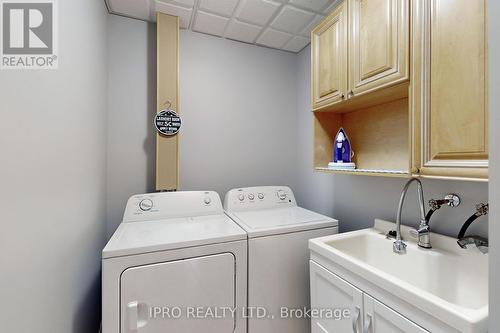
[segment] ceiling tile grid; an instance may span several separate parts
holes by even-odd
[[[156,12],[179,16],[181,28],[216,36],[296,53],[300,51],[310,43],[310,31],[330,12],[337,6],[340,0],[105,0],[111,13],[154,22],[156,18]]]

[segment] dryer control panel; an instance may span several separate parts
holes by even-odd
[[[292,190],[286,186],[263,186],[259,187],[250,187],[233,189],[226,193],[224,201],[224,209],[229,212],[235,211],[258,210],[274,208],[297,206],[296,201]]]
[[[170,218],[200,216],[223,214],[223,209],[220,197],[215,191],[180,191],[178,192],[163,192],[135,195],[129,198],[123,218],[123,222],[128,222],[151,221]]]

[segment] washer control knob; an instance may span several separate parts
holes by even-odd
[[[209,197],[205,197],[204,199],[204,203],[207,205],[209,205],[211,202],[211,198]]]
[[[277,193],[278,198],[281,200],[285,200],[287,198],[287,194],[282,190],[278,190]]]
[[[264,193],[258,193],[258,197],[260,200],[264,199],[265,195],[264,197]]]
[[[249,194],[248,197],[249,200],[254,200],[255,198],[254,194]]]
[[[143,211],[148,211],[152,209],[153,207],[153,201],[150,199],[143,199],[139,204],[139,208]]]
[[[244,196],[243,194],[239,194],[238,199],[241,201],[243,201],[245,197]]]

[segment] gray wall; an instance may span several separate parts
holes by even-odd
[[[153,118],[156,111],[156,26],[142,21],[130,19],[110,14],[108,22],[108,37],[109,41],[108,62],[108,119],[107,142],[108,153],[107,168],[107,215],[109,236],[113,233],[122,218],[125,205],[128,198],[134,194],[154,191],[155,163],[155,131],[153,125]]]
[[[180,112],[183,118],[183,126],[180,136],[180,190],[214,189],[223,197],[226,191],[234,187],[265,184],[292,184],[295,178],[296,142],[295,130],[296,126],[295,107],[296,56],[290,53],[263,48],[182,30],[180,34]],[[154,190],[155,146],[155,134],[152,122],[156,104],[155,67],[155,26],[144,22],[111,15],[109,22],[109,37],[110,43],[109,58],[110,68],[109,77],[108,186],[108,238],[121,221],[126,201],[130,195]]]
[[[236,187],[272,184],[285,184],[294,185],[296,150],[296,118],[294,114],[295,109],[296,55],[289,53],[245,44],[182,30],[180,40],[180,104],[184,127],[180,135],[180,189],[185,190],[214,189],[222,196],[230,189]]]
[[[490,196],[491,200],[490,215],[489,239],[491,244],[489,257],[490,267],[490,306],[489,310],[490,320],[490,332],[498,332],[500,325],[500,228],[499,222],[500,218],[500,136],[499,130],[500,126],[500,115],[498,111],[500,108],[500,65],[498,59],[500,59],[500,41],[498,37],[498,31],[500,31],[500,21],[497,19],[489,19],[489,78],[490,134]],[[500,1],[488,1],[488,17],[493,18],[500,17]]]
[[[374,216],[394,221],[401,190],[406,180],[387,178],[362,176],[330,175],[312,172],[312,120],[310,108],[310,47],[306,47],[298,56],[297,101],[298,123],[300,127],[298,143],[299,153],[297,178],[299,183],[295,190],[300,204],[304,206],[338,218],[341,223],[341,230],[345,231],[363,228],[372,225]],[[474,211],[474,205],[479,202],[488,202],[488,184],[482,183],[430,180],[423,180],[426,200],[432,198],[438,198],[450,192],[455,192],[463,198],[462,206],[452,209],[445,207],[434,214],[432,225],[433,231],[449,235],[456,236],[462,224]],[[415,225],[418,217],[416,190],[412,190],[409,194],[403,216],[404,224]],[[487,236],[488,224],[485,217],[470,227],[470,232]]]
[[[0,239],[0,320],[2,332],[33,333],[97,332],[100,318],[100,251],[105,241],[106,86],[107,67],[106,50],[106,20],[108,15],[102,0],[58,0],[60,25],[59,37],[60,55],[59,70],[1,71],[0,76],[0,140],[1,144],[0,205],[2,213]]]

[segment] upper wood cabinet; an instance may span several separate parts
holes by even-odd
[[[409,10],[408,0],[349,0],[349,62],[349,76],[350,96],[362,94],[391,85],[409,80],[408,68],[409,64]]]
[[[415,138],[415,171],[425,176],[473,178],[487,178],[488,156],[487,73],[486,25],[485,0],[424,0],[415,2],[414,12],[419,14],[415,16],[415,65],[413,99]]]
[[[329,172],[405,177],[414,176],[469,180],[488,180],[488,117],[486,0],[344,0],[312,33],[312,79],[314,122],[314,169]],[[355,170],[332,170],[327,167],[332,158],[334,136],[341,126],[347,131],[354,151]]]
[[[311,32],[312,47],[312,98],[313,110],[337,107],[337,111],[348,108],[346,104],[358,106],[367,106],[365,102],[354,104],[349,101],[360,95],[398,84],[409,80],[409,0],[347,0],[340,3],[334,11]],[[406,85],[402,92],[393,90],[389,93],[377,95],[377,103],[386,102],[399,98],[405,98],[408,94],[408,90]]]
[[[345,98],[347,88],[347,33],[348,29],[347,22],[347,4],[341,4],[335,11],[312,32],[312,92],[314,109],[341,101]]]

